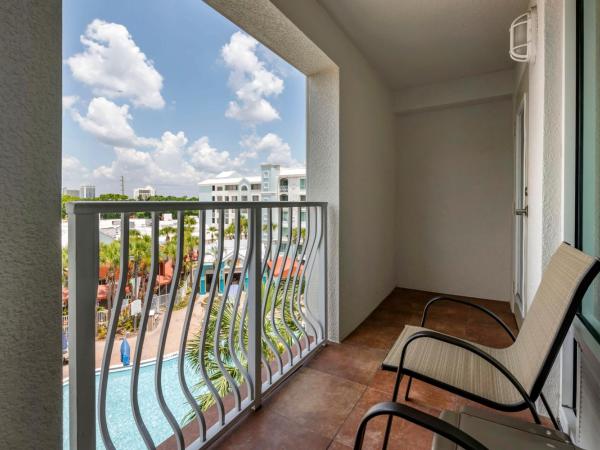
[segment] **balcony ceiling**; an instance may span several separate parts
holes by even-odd
[[[508,27],[514,18],[527,10],[528,0],[499,0],[493,1],[465,0],[318,0],[391,86],[396,89],[432,83],[512,68],[514,63],[508,57],[509,36]]]

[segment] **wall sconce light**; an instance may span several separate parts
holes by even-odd
[[[534,51],[533,38],[533,19],[532,12],[529,11],[517,17],[511,24],[509,29],[510,37],[510,44],[509,55],[514,61],[521,62],[527,62],[532,60]]]

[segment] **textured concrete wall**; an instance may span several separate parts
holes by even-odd
[[[308,200],[328,200],[328,228],[327,232],[328,250],[328,313],[329,338],[335,340],[339,339],[339,302],[337,301],[339,292],[339,203],[340,189],[339,166],[339,70],[334,68],[319,72],[308,77],[307,102],[309,113],[307,117],[307,150]],[[316,267],[312,278],[314,287],[323,281]],[[318,298],[313,294],[312,299]]]
[[[543,237],[541,265],[544,269],[551,257],[563,239],[563,222],[562,218],[563,208],[562,194],[564,181],[563,176],[563,110],[564,106],[562,97],[563,87],[563,4],[564,0],[545,1],[544,11],[544,64],[545,72],[544,89],[545,93],[544,112],[544,132],[543,199]],[[545,395],[556,416],[560,407],[560,358],[557,359],[544,389]]]
[[[60,224],[61,118],[61,0],[3,0],[0,4],[0,191],[0,402],[0,449],[55,449],[61,447],[61,404],[62,388],[61,383]]]
[[[339,66],[339,336],[342,340],[368,315],[395,286],[395,222],[394,205],[396,201],[396,180],[395,165],[396,157],[392,92],[347,36],[316,1],[272,0],[275,5],[312,41]]]
[[[512,132],[512,100],[506,99],[475,105],[452,107],[446,109],[399,116],[397,120],[398,156],[397,167],[398,197],[397,284],[402,287],[498,300],[509,301],[511,294],[512,270],[513,137]]]

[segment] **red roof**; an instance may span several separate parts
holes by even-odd
[[[164,274],[161,274],[157,275],[157,279],[156,281],[159,286],[161,286],[166,285],[170,283],[173,277],[174,270],[173,265],[173,261],[169,260],[164,263]]]
[[[292,264],[292,258],[286,258],[285,265],[283,265],[283,260],[283,256],[278,256],[274,271],[274,277],[279,277],[283,266],[283,272],[282,279],[286,279],[290,273],[290,268]],[[301,266],[297,260],[294,260],[293,264],[293,268],[290,274],[293,276],[301,271]],[[268,260],[267,263],[269,268],[271,269],[273,268],[273,264],[272,260]]]
[[[109,285],[98,285],[97,292],[97,300],[102,301],[107,300]],[[66,304],[69,298],[69,291],[67,287],[62,287],[62,302]],[[128,294],[130,291],[129,286],[126,286],[125,290]]]

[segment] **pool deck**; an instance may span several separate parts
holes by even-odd
[[[173,311],[165,348],[165,354],[178,352],[183,324],[186,312],[186,307],[177,311]],[[157,327],[151,331],[147,331],[142,353],[142,360],[155,359],[157,355],[158,346],[164,314],[163,313]],[[203,313],[203,309],[198,301],[195,306],[190,329],[190,336],[194,331],[199,329]],[[95,352],[96,368],[99,369],[102,362],[106,340],[96,340]],[[111,366],[121,364],[120,357],[120,348],[121,336],[116,337],[111,356]],[[137,335],[132,335],[128,339],[131,349],[131,353],[132,361],[136,345],[137,339]],[[69,376],[68,372],[69,368],[68,364],[63,366],[63,381]]]

